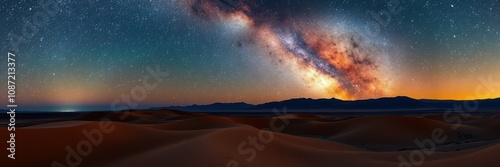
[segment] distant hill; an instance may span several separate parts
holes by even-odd
[[[472,106],[470,107],[474,107],[476,101],[479,109],[500,109],[500,98],[495,99],[475,100],[419,100],[434,107],[439,108],[449,108],[455,104],[466,104]]]
[[[174,106],[163,108],[152,108],[152,110],[168,109],[184,111],[222,111],[241,110],[245,110],[249,109],[255,106],[250,104],[249,104],[241,102],[239,103],[216,103],[208,105],[201,105],[181,106]]]
[[[282,108],[285,106],[290,109],[315,109],[332,108],[339,104],[343,102],[342,100],[334,99],[319,99],[301,98],[299,99],[293,99],[277,102],[264,103],[264,104],[257,105],[251,108],[251,109],[255,110],[266,109],[278,108]]]
[[[206,105],[176,106],[161,108],[152,108],[153,110],[164,109],[169,109],[185,111],[194,111],[198,112],[211,111],[224,111],[222,112],[239,111],[266,110],[271,110],[275,108],[282,108],[286,107],[289,110],[332,110],[330,111],[340,110],[345,111],[354,110],[358,111],[363,110],[391,111],[396,110],[444,110],[453,109],[454,105],[458,104],[462,105],[466,103],[471,105],[475,105],[474,101],[446,100],[419,100],[402,96],[397,97],[391,97],[374,99],[351,101],[347,101],[331,98],[333,99],[322,99],[300,98],[254,105],[241,102],[239,103],[217,103]],[[478,109],[483,110],[487,110],[500,109],[500,99],[488,99],[486,100],[477,100]]]

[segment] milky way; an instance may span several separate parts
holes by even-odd
[[[282,61],[286,64],[291,64],[305,80],[315,87],[322,89],[334,97],[345,99],[360,99],[383,96],[387,87],[379,69],[381,59],[378,54],[376,46],[366,41],[365,37],[355,32],[342,30],[314,23],[298,17],[294,17],[290,9],[271,8],[260,2],[249,0],[189,0],[184,2],[197,17],[213,21],[233,21],[242,23],[252,31],[252,38],[269,51],[269,55]]]
[[[35,16],[46,11],[38,1],[3,1],[0,7],[0,20],[4,23],[0,29],[0,49],[6,62],[7,53],[13,48],[10,38],[24,36],[28,40],[19,45],[16,62],[16,95],[20,110],[47,111],[86,111],[109,110],[110,103],[143,83],[147,67],[161,66],[163,70],[170,71],[169,78],[148,94],[148,98],[138,105],[143,108],[183,105],[240,102],[258,104],[295,98],[322,98],[361,99],[394,96],[407,96],[418,99],[480,99],[500,97],[500,90],[488,83],[500,83],[500,4],[498,0],[467,1],[461,0],[437,1],[409,1],[399,0],[402,10],[394,14],[394,1],[355,0],[349,1],[319,0],[139,0],[95,1],[64,1],[56,15],[50,17],[46,25],[38,27],[35,36],[28,35]],[[392,11],[389,20],[374,17],[381,11]],[[1,72],[0,83],[6,83],[7,72]],[[378,35],[371,34],[376,27],[377,23],[381,24]],[[0,96],[0,101],[7,102],[7,96]],[[0,67],[5,69],[7,64],[0,62]]]

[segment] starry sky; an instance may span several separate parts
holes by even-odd
[[[335,98],[348,100],[365,99],[392,96],[407,96],[419,99],[479,99],[500,97],[500,88],[488,87],[487,92],[477,93],[478,86],[488,79],[500,82],[500,0],[445,0],[441,1],[409,0],[376,1],[372,0],[305,1],[301,0],[87,0],[60,0],[53,16],[48,14],[47,25],[39,26],[37,33],[13,50],[11,40],[12,34],[21,35],[25,22],[33,22],[33,16],[46,11],[37,1],[25,0],[14,1],[0,0],[1,39],[0,46],[2,55],[12,52],[17,55],[17,101],[19,109],[69,111],[109,109],[111,103],[142,83],[148,67],[159,67],[170,74],[159,86],[147,94],[147,98],[139,103],[139,108],[176,105],[207,104],[218,102],[245,102],[253,104],[295,98]],[[7,77],[5,72],[0,74],[0,79],[4,84]],[[8,100],[1,95],[2,104]],[[6,68],[6,63],[1,63],[0,67]]]

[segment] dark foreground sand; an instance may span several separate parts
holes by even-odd
[[[353,166],[362,167],[410,167],[414,166],[429,167],[498,167],[500,163],[500,116],[472,116],[464,118],[460,117],[462,124],[443,120],[442,115],[420,116],[331,117],[299,114],[292,114],[273,117],[226,117],[201,114],[191,114],[173,111],[135,111],[126,116],[114,113],[91,113],[69,121],[60,121],[33,125],[16,129],[16,160],[7,160],[7,151],[1,152],[0,166],[13,167],[73,166],[92,167],[140,167],[156,166],[181,167],[224,167],[228,166],[253,167],[348,167]],[[1,128],[0,138],[3,143],[8,140],[6,128]],[[8,146],[2,143],[3,151]],[[103,118],[114,122],[104,122]]]

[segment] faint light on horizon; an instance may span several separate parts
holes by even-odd
[[[64,110],[59,110],[59,112],[76,112],[76,110],[72,109],[62,109]]]

